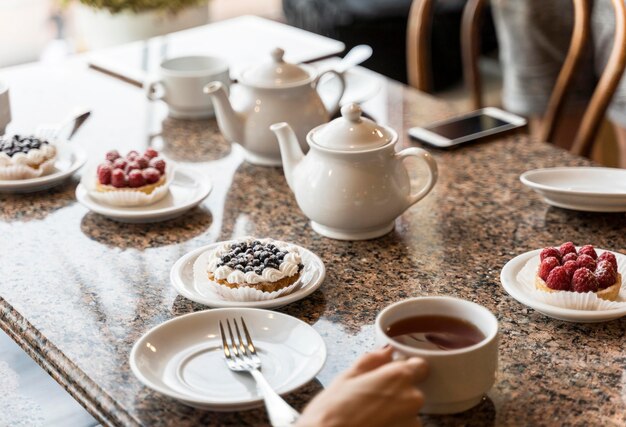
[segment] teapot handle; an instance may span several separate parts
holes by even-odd
[[[425,185],[420,189],[417,192],[409,194],[408,199],[408,204],[407,208],[415,204],[429,193],[436,183],[438,176],[438,170],[437,163],[429,152],[423,149],[416,147],[409,147],[395,154],[398,159],[402,160],[407,157],[415,157],[419,158],[425,162],[429,170],[429,177]]]
[[[318,87],[317,86],[323,76],[330,73],[335,75],[339,79],[340,85],[340,89],[337,96],[336,100],[332,103],[330,108],[328,108],[328,113],[331,118],[338,112],[340,104],[341,99],[345,91],[345,80],[342,74],[334,70],[327,70],[319,75],[316,79],[314,83],[314,87]]]

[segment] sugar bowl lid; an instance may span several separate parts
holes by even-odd
[[[285,62],[283,58],[285,51],[280,48],[274,48],[271,53],[272,60],[249,68],[242,72],[240,80],[244,83],[255,86],[268,87],[285,87],[294,86],[309,81],[313,75],[305,68],[295,64]]]
[[[368,118],[362,117],[362,110],[358,103],[353,103],[342,106],[341,110],[341,116],[325,125],[319,127],[313,131],[310,137],[315,144],[324,148],[341,151],[359,151],[372,149],[381,147],[386,145],[397,137],[397,134],[392,130],[376,123]]]

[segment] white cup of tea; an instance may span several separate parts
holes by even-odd
[[[158,77],[151,79],[144,83],[144,90],[149,100],[163,100],[168,105],[170,117],[185,119],[200,119],[214,116],[213,104],[210,97],[203,93],[203,89],[205,85],[213,81],[221,81],[227,88],[230,84],[229,68],[227,63],[221,58],[207,56],[186,56],[165,60],[160,64]]]
[[[388,306],[377,316],[375,325],[377,346],[391,345],[397,357],[421,357],[429,364],[429,373],[427,379],[417,385],[424,395],[424,404],[420,412],[427,414],[451,414],[465,411],[480,403],[484,394],[494,385],[498,361],[498,323],[494,315],[484,307],[475,303],[457,298],[442,296],[410,298]],[[429,334],[414,334],[393,338],[388,334],[402,332],[401,328],[412,328],[416,331],[435,330]],[[436,332],[459,326],[455,333],[460,334],[459,341],[448,343],[455,334]],[[439,317],[454,318],[449,321]],[[444,347],[439,341],[443,340]]]
[[[0,135],[4,134],[6,130],[6,126],[11,122],[11,112],[9,94],[9,87],[7,83],[1,80],[0,81]]]

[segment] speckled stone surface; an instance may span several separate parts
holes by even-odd
[[[56,68],[21,67],[0,73],[10,83],[15,131],[60,119],[75,105],[91,105],[95,114],[74,140],[96,157],[111,148],[144,149],[149,143],[180,162],[203,170],[214,182],[214,191],[200,207],[177,219],[158,224],[132,225],[117,223],[90,212],[73,199],[77,177],[50,191],[23,195],[0,194],[0,326],[105,425],[187,426],[206,425],[267,425],[264,409],[229,414],[195,410],[141,386],[129,370],[128,356],[133,343],[149,329],[173,317],[204,309],[177,294],[169,283],[169,269],[180,256],[197,247],[236,236],[251,234],[295,242],[316,252],[325,262],[328,276],[319,291],[280,310],[310,323],[324,338],[328,348],[328,361],[316,380],[287,398],[298,409],[360,354],[374,347],[373,323],[377,312],[392,302],[418,295],[452,295],[481,303],[497,315],[501,327],[500,365],[496,383],[481,405],[465,413],[446,417],[423,417],[424,425],[586,425],[623,426],[626,422],[626,318],[602,324],[572,324],[548,318],[508,297],[499,283],[500,268],[514,255],[567,240],[626,251],[626,215],[582,213],[549,207],[517,180],[520,172],[537,167],[588,164],[560,150],[517,136],[446,152],[432,150],[440,169],[440,179],[432,193],[397,220],[395,231],[380,239],[363,242],[339,242],[316,235],[298,208],[280,170],[243,164],[241,150],[230,146],[220,137],[214,121],[187,122],[165,118],[164,105],[148,105],[140,90],[74,64]],[[402,146],[410,146],[405,129],[451,115],[445,104],[394,83],[386,83],[378,96],[363,107],[367,113],[399,130]]]

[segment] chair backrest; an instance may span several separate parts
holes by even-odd
[[[571,148],[572,152],[579,155],[590,156],[594,140],[613,95],[620,81],[626,67],[626,6],[623,0],[611,0],[615,17],[615,32],[613,45],[609,59],[588,105]],[[568,52],[549,101],[540,135],[541,141],[551,141],[563,112],[565,97],[573,81],[575,69],[582,55],[590,33],[590,0],[572,0],[574,5],[574,28]],[[484,0],[468,0],[464,12],[461,42],[466,86],[472,97],[475,109],[482,107],[481,83],[478,67],[479,23]]]

